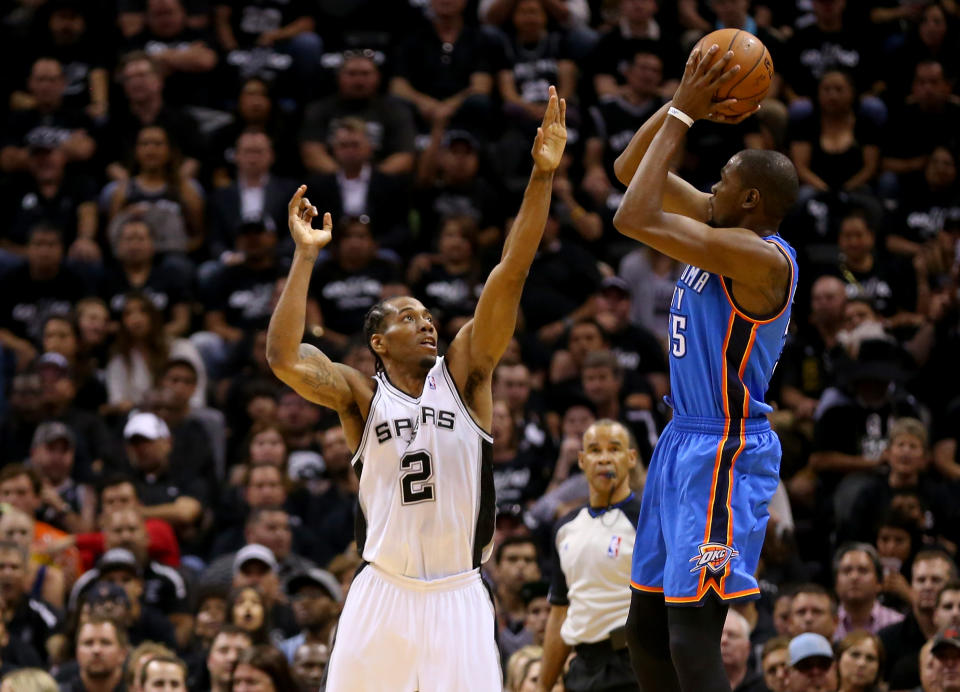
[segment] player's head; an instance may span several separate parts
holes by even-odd
[[[778,152],[766,150],[745,150],[733,155],[721,172],[721,180],[713,188],[712,209],[713,221],[716,226],[742,225],[747,219],[756,224],[766,226],[776,226],[786,215],[796,200],[799,188],[799,183],[795,167],[788,157]]]
[[[364,337],[375,358],[377,371],[384,371],[389,363],[418,367],[426,372],[434,365],[437,355],[437,329],[433,318],[428,309],[417,299],[405,295],[380,301],[369,309],[364,320]]]

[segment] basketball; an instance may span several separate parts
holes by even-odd
[[[724,106],[718,111],[726,115],[737,115],[753,110],[765,97],[770,87],[774,73],[772,59],[767,49],[757,37],[743,30],[729,28],[715,31],[705,36],[694,46],[693,51],[702,50],[704,54],[713,44],[717,44],[719,49],[714,57],[715,61],[731,49],[734,54],[730,61],[727,69],[740,64],[740,72],[730,81],[720,87],[713,97],[716,102],[732,98],[738,99],[738,103],[732,106]]]

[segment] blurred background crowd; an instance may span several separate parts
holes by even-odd
[[[804,675],[839,674],[841,689],[960,690],[960,635],[934,637],[960,620],[956,559],[960,530],[960,368],[958,135],[960,128],[958,9],[955,0],[97,0],[7,0],[0,11],[0,334],[0,672],[42,667],[68,691],[149,689],[153,675],[182,678],[191,690],[318,688],[341,603],[360,560],[352,540],[357,483],[337,417],[280,386],[265,362],[265,330],[292,255],[285,205],[300,182],[317,209],[334,214],[334,241],[318,260],[310,291],[305,339],[336,359],[372,375],[375,362],[360,334],[364,312],[380,298],[412,293],[432,311],[447,342],[471,315],[484,278],[496,261],[530,171],[529,150],[552,83],[568,103],[569,144],[554,183],[549,221],[523,293],[521,328],[494,376],[494,458],[498,508],[496,553],[484,571],[496,595],[501,646],[509,690],[533,690],[546,620],[552,525],[588,495],[576,460],[584,430],[598,417],[620,420],[632,431],[644,464],[668,417],[667,317],[679,263],[616,234],[611,221],[624,191],[612,164],[639,126],[672,95],[691,45],[714,28],[738,27],[758,35],[772,53],[777,79],[760,112],[737,126],[697,123],[674,170],[707,191],[730,155],[746,147],[782,150],[796,163],[803,189],[781,232],[798,250],[800,281],[786,348],[767,396],[785,453],[759,573],[762,599],[738,605],[722,644],[734,690],[814,690]],[[817,631],[839,647],[826,653],[810,643],[814,666],[791,665],[783,637]]]

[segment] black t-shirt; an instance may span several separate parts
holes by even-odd
[[[833,190],[840,190],[845,182],[854,176],[863,168],[864,162],[863,149],[867,146],[880,144],[880,130],[870,118],[859,116],[855,118],[853,141],[847,149],[841,152],[828,152],[821,146],[821,119],[816,109],[813,114],[792,123],[788,133],[789,140],[810,143],[811,151],[809,167],[817,175]]]
[[[204,507],[210,507],[209,491],[206,481],[195,473],[182,468],[182,461],[171,458],[171,467],[176,466],[178,470],[159,476],[137,474],[136,481],[138,496],[144,506],[154,506],[170,503],[182,496],[194,497]]]
[[[36,109],[11,112],[5,133],[4,145],[20,147],[26,147],[33,143],[45,143],[60,147],[77,131],[81,130],[91,133],[92,123],[83,113],[64,106],[51,113],[44,114]]]
[[[505,217],[502,196],[498,194],[491,184],[478,175],[465,186],[437,185],[421,190],[417,195],[416,205],[420,218],[420,234],[418,242],[421,249],[430,251],[434,249],[433,244],[439,233],[441,220],[453,216],[469,216],[477,221],[479,228],[483,229],[501,225]]]
[[[883,132],[883,155],[898,158],[910,158],[928,155],[938,146],[955,147],[957,143],[956,123],[960,121],[960,104],[948,101],[941,112],[925,112],[915,103],[906,104],[891,113]]]
[[[960,221],[960,186],[954,185],[944,190],[932,190],[923,178],[917,177],[906,183],[900,196],[901,201],[894,218],[894,223],[890,228],[890,232],[918,243],[924,243],[935,238],[943,228],[945,221]]]
[[[887,654],[886,669],[882,679],[889,681],[893,689],[911,689],[920,685],[918,657],[920,650],[927,641],[913,613],[909,612],[902,621],[883,628],[877,633]]]
[[[860,455],[874,459],[878,458],[885,448],[890,425],[897,418],[906,416],[919,417],[919,411],[913,398],[900,395],[893,398],[879,408],[867,408],[850,400],[839,403],[826,409],[816,422],[814,434],[814,448],[819,451],[832,451],[852,455]]]
[[[68,248],[76,238],[78,221],[77,211],[80,205],[95,200],[96,190],[91,180],[84,176],[65,176],[54,197],[46,197],[40,191],[34,178],[22,176],[17,182],[6,185],[0,195],[0,213],[5,221],[3,236],[11,242],[20,245],[26,244],[30,228],[41,222],[46,222],[60,229],[63,233],[64,246]]]
[[[24,647],[30,647],[43,663],[47,661],[46,640],[59,629],[60,616],[54,608],[40,599],[31,598],[24,596],[13,612],[13,616],[6,624],[6,629],[11,640],[16,639]],[[6,605],[10,608],[11,604]]]
[[[587,137],[595,137],[604,141],[603,161],[605,170],[609,179],[614,185],[622,188],[614,173],[613,163],[627,146],[636,132],[664,103],[665,99],[658,96],[640,104],[632,104],[620,97],[602,102],[590,108],[587,123]]]
[[[128,628],[128,638],[131,645],[135,647],[146,641],[158,642],[175,650],[177,647],[174,629],[170,621],[161,611],[149,605],[141,605],[141,617]]]
[[[414,152],[414,139],[416,132],[412,114],[406,103],[388,96],[379,96],[366,100],[347,100],[334,96],[309,105],[305,113],[300,135],[301,140],[326,143],[330,134],[329,127],[336,120],[346,117],[357,117],[366,123],[366,130],[373,152],[374,161],[378,162],[393,154],[403,152]]]
[[[150,562],[142,573],[143,587],[142,603],[166,615],[186,613],[190,613],[187,587],[183,577],[174,568],[155,562]],[[83,596],[100,578],[100,570],[95,568],[86,572],[77,579],[70,593],[68,607],[71,611],[80,603]]]
[[[108,45],[94,36],[88,23],[87,31],[73,44],[59,45],[49,38],[43,41],[42,47],[36,54],[55,58],[61,63],[67,84],[64,91],[64,104],[70,108],[79,110],[90,104],[90,73],[96,69],[107,69],[110,63],[108,55]],[[28,74],[31,66],[25,63],[24,74]]]
[[[857,87],[861,93],[870,87],[876,78],[878,63],[866,32],[854,31],[852,27],[844,27],[840,32],[824,32],[814,24],[797,30],[787,43],[784,53],[788,58],[780,70],[787,82],[797,94],[815,99],[820,78],[831,68],[840,68],[851,72],[857,81]]]
[[[818,331],[813,328],[807,328],[794,335],[788,336],[777,370],[781,377],[781,384],[796,388],[806,396],[818,399],[825,389],[836,384],[839,373],[849,365],[850,360],[843,348],[838,345],[831,349],[827,349]]]
[[[687,149],[680,173],[683,178],[699,189],[706,190],[720,179],[720,172],[732,156],[746,147],[746,136],[760,132],[758,118],[748,118],[740,123],[734,125],[705,121],[701,121],[691,128],[687,136]]]
[[[524,506],[527,502],[541,496],[548,485],[551,475],[551,470],[533,450],[519,451],[510,461],[493,463],[493,474],[498,506],[519,505]]]
[[[244,265],[224,267],[210,284],[209,294],[203,300],[206,310],[223,312],[228,325],[246,330],[254,330],[267,327],[272,311],[272,299],[279,270],[276,266],[261,270],[254,270]]]
[[[471,75],[476,72],[491,73],[489,59],[490,45],[478,28],[465,25],[455,43],[442,42],[431,25],[425,25],[419,32],[407,37],[398,50],[395,66],[395,74],[406,79],[416,90],[438,99],[445,99],[469,87]]]
[[[667,359],[662,346],[660,342],[652,332],[638,325],[628,324],[619,332],[606,334],[611,348],[617,357],[621,369],[625,372],[631,372],[643,375],[654,373],[668,373]]]
[[[173,143],[185,157],[202,158],[204,151],[202,136],[195,120],[185,112],[170,104],[165,104],[152,122],[146,123],[142,122],[130,112],[124,105],[112,106],[110,121],[99,133],[98,140],[104,144],[104,160],[110,162],[119,162],[127,166],[134,161],[134,153],[137,136],[141,128],[151,125],[162,127],[167,131]]]
[[[571,243],[559,243],[545,251],[542,247],[534,259],[521,299],[521,303],[529,330],[535,330],[545,325],[562,319],[578,308],[600,287],[600,275],[593,257]]]
[[[336,261],[329,260],[317,266],[311,286],[310,292],[318,302],[321,310],[324,326],[336,332],[347,335],[359,333],[363,327],[363,319],[368,309],[381,299],[383,286],[401,281],[399,269],[395,264],[379,258],[375,258],[363,269],[350,272],[342,269]]]
[[[885,316],[891,316],[900,311],[913,312],[917,309],[916,275],[911,263],[896,257],[886,259],[876,258],[872,269],[864,272],[851,270],[843,264],[827,267],[819,273],[838,277],[844,282],[848,299],[859,297],[867,297],[873,302],[878,312]]]
[[[310,4],[307,0],[235,0],[228,5],[232,10],[230,18],[234,36],[241,47],[251,47],[255,45],[258,37],[266,32],[276,30],[288,25],[298,18],[312,15]]]
[[[88,294],[87,286],[81,278],[66,266],[62,266],[56,276],[48,280],[36,280],[31,278],[27,265],[21,265],[0,277],[0,327],[8,329],[17,337],[27,338],[39,344],[42,336],[41,331],[45,320],[52,315],[65,315],[69,314],[75,302]]]
[[[569,58],[561,33],[548,32],[535,44],[522,44],[515,38],[502,35],[502,40],[491,52],[491,68],[493,72],[510,71],[514,78],[517,93],[525,103],[546,103],[549,99],[548,86],[558,83],[559,71],[558,62]]]
[[[106,274],[99,291],[100,296],[106,301],[114,318],[119,320],[125,303],[125,294],[130,291],[138,290],[145,294],[163,315],[166,322],[171,319],[173,306],[190,302],[191,297],[190,290],[190,277],[184,275],[174,267],[160,267],[155,264],[143,285],[133,286],[125,272],[119,267],[114,267]]]
[[[663,79],[667,80],[681,77],[686,58],[680,48],[679,40],[670,34],[661,34],[660,39],[625,37],[619,27],[615,27],[606,33],[601,35],[589,59],[592,66],[591,74],[602,74],[614,76],[619,84],[626,82],[624,74],[637,52],[645,52],[657,55],[663,63]]]
[[[452,274],[439,264],[434,264],[413,288],[413,294],[430,310],[434,317],[442,322],[454,317],[473,316],[482,286],[472,272]]]
[[[164,88],[165,97],[173,104],[182,105],[205,105],[210,103],[211,90],[213,86],[213,70],[206,71],[174,71],[166,77]],[[123,51],[124,54],[134,51],[143,51],[152,57],[169,50],[180,50],[189,49],[194,43],[200,43],[212,48],[211,41],[206,33],[186,27],[175,37],[161,38],[145,27],[143,31],[128,39]]]

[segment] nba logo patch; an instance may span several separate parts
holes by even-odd
[[[607,553],[608,557],[612,558],[616,558],[619,554],[621,543],[622,540],[620,536],[613,536],[611,539],[607,549]]]
[[[698,546],[700,555],[692,557],[689,561],[697,563],[689,572],[694,573],[704,568],[706,568],[715,574],[720,574],[731,560],[740,554],[731,547],[720,543],[706,543]]]
[[[428,385],[430,389],[435,390],[436,390],[436,384],[434,376],[428,376]]]

